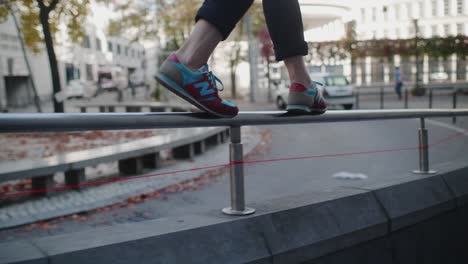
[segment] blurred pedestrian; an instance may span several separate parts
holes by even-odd
[[[235,103],[220,98],[218,94],[224,87],[221,81],[209,69],[207,62],[219,42],[225,40],[255,0],[239,0],[235,1],[223,0],[205,0],[195,18],[196,23],[194,29],[180,49],[170,55],[161,66],[156,78],[164,86],[190,103],[207,112],[220,117],[232,117],[238,114],[238,109]],[[271,36],[277,61],[284,61],[291,83],[289,94],[287,110],[292,112],[309,113],[324,113],[328,106],[318,91],[316,82],[312,81],[308,73],[303,57],[308,54],[308,46],[304,39],[304,29],[298,0],[263,0],[263,8],[269,32]]]
[[[398,67],[395,67],[395,92],[397,93],[399,101],[400,100],[402,99],[402,93],[403,81],[402,74],[400,70],[400,67],[396,66]]]

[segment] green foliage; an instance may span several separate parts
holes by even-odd
[[[262,4],[255,2],[254,2],[250,9],[249,8],[248,14],[252,15],[253,20],[252,22],[253,26],[252,27],[252,31],[254,36],[258,36],[259,32],[266,26],[266,20],[264,16]]]
[[[2,23],[6,21],[7,17],[8,17],[9,11],[7,7],[3,5],[3,2],[1,6],[0,4],[0,23]]]
[[[109,35],[114,36],[120,36],[124,35],[135,41],[142,39],[147,39],[154,38],[158,34],[156,17],[157,15],[157,5],[159,0],[134,0],[122,1],[119,3],[115,3],[115,1],[109,0],[102,0],[102,2],[107,2],[113,8],[116,13],[120,14],[119,18],[110,21],[108,28]]]
[[[49,12],[49,17],[48,21],[51,33],[53,34],[59,31],[59,25],[66,25],[66,30],[72,41],[79,42],[84,35],[84,28],[86,16],[89,14],[89,8],[90,0],[0,0],[0,23],[6,21],[12,9],[20,19],[21,29],[27,47],[36,52],[39,52],[41,45],[44,41],[44,35],[41,28],[40,11],[42,6],[44,10]]]
[[[309,43],[309,53],[323,61],[330,58],[345,58],[350,57],[353,62],[358,58],[362,58],[367,56],[378,57],[391,61],[394,55],[399,55],[403,57],[413,56],[417,55],[421,56],[426,54],[430,57],[437,58],[439,57],[446,58],[453,54],[457,54],[459,58],[464,59],[468,56],[468,37],[463,35],[444,37],[435,37],[427,39],[421,38],[400,39],[394,40],[387,39],[358,41],[356,37],[355,22],[353,21],[346,25],[346,37],[340,41],[320,42]]]
[[[443,37],[435,37],[427,39],[420,38],[416,39],[405,39],[391,40],[387,39],[358,41],[353,39],[345,39],[341,41],[331,42],[309,43],[310,50],[311,54],[317,54],[320,59],[333,58],[337,57],[342,58],[350,57],[354,60],[357,58],[362,58],[368,56],[385,58],[391,61],[394,55],[399,55],[403,57],[407,57],[426,54],[430,57],[435,58],[441,57],[446,58],[453,54],[457,54],[459,58],[464,59],[468,56],[468,36],[459,35],[441,38]]]
[[[168,38],[168,50],[175,50],[179,48],[183,43],[193,29],[196,14],[201,4],[201,0],[161,0],[161,10],[165,10],[160,15],[160,22],[163,30],[165,34]]]
[[[156,88],[152,94],[152,96],[155,100],[156,101],[160,101],[161,99],[161,91],[159,86],[156,86]]]
[[[153,39],[163,34],[167,37],[166,41],[166,50],[170,51],[178,49],[192,30],[196,13],[202,2],[201,0],[128,0],[121,3],[113,3],[114,10],[120,15],[119,18],[112,20],[109,25],[108,29],[109,35],[124,35],[134,40],[145,39]],[[107,2],[114,2],[111,0],[107,0]]]
[[[179,49],[192,30],[195,23],[195,17],[197,12],[203,1],[201,0],[131,0],[123,1],[119,4],[111,0],[100,0],[103,2],[112,3],[112,6],[117,13],[121,14],[118,18],[111,21],[108,28],[109,35],[124,35],[134,40],[138,40],[142,39],[151,40],[161,35],[166,37],[164,45],[166,51],[171,51]],[[255,3],[248,12],[253,15],[253,34],[256,36],[265,25],[265,18],[264,18],[261,4]],[[241,22],[233,33],[235,40],[238,41],[245,36],[243,29],[239,29],[243,26]],[[241,32],[241,38],[237,37],[240,30]]]

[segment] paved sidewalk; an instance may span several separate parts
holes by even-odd
[[[86,188],[81,191],[67,191],[54,193],[47,197],[28,201],[0,208],[0,228],[7,228],[20,225],[90,210],[101,207],[112,205],[126,200],[133,196],[150,193],[197,177],[208,170],[206,170],[177,173],[112,183],[96,186]],[[145,174],[159,174],[196,168],[215,165],[221,165],[229,163],[228,152],[229,154],[229,144],[223,144],[214,147],[202,155],[195,156],[193,160],[182,161],[158,170],[149,171]],[[244,152],[247,156],[261,140],[259,130],[255,128],[244,128],[243,142],[244,146]],[[111,164],[107,174],[112,173],[112,167],[116,166]],[[211,169],[207,171],[215,172]]]

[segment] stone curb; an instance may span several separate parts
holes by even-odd
[[[190,215],[101,228],[82,232],[16,242],[0,244],[0,256],[5,255],[0,263],[43,263],[44,259],[52,263],[208,263],[303,263],[341,252],[364,246],[376,246],[383,253],[378,258],[394,256],[398,258],[408,254],[407,245],[411,239],[429,240],[429,231],[437,236],[444,233],[444,230],[437,231],[430,225],[436,223],[434,227],[443,227],[452,233],[455,224],[464,222],[453,217],[458,211],[465,212],[467,207],[459,207],[455,202],[458,197],[466,197],[468,189],[463,194],[460,187],[456,197],[450,190],[461,181],[465,182],[468,167],[458,167],[434,176],[426,176],[419,179],[403,178],[389,186],[376,187],[371,190],[340,188],[286,197],[252,205],[258,210],[255,215],[244,217],[230,217],[222,215],[218,210],[196,215]],[[32,257],[25,257],[20,248],[29,247]],[[34,247],[44,254],[39,259]],[[451,177],[444,186],[444,177]],[[413,261],[403,263],[418,263],[417,258]],[[413,197],[423,201],[410,201]],[[387,259],[385,263],[392,263],[397,259],[391,261]],[[421,239],[421,232],[426,235]],[[3,252],[9,248],[11,252]],[[425,250],[429,255],[433,252]]]

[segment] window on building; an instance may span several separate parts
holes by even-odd
[[[450,1],[448,0],[444,0],[444,15],[446,15],[446,16],[450,14]]]
[[[431,28],[432,32],[432,36],[436,36],[440,35],[438,33],[438,29],[437,25],[432,25]]]
[[[98,51],[102,51],[102,46],[101,41],[97,36],[96,41],[96,50]]]
[[[457,14],[463,14],[464,12],[464,0],[457,0]]]
[[[387,6],[384,6],[382,10],[383,12],[384,21],[388,21],[388,10]]]
[[[93,65],[89,64],[86,64],[86,80],[91,81],[95,80],[94,79],[93,69]]]
[[[376,7],[373,7],[372,10],[372,21],[376,22],[377,20],[377,11]]]
[[[365,23],[365,19],[366,21],[365,16],[365,9],[363,8],[361,8],[361,19],[362,23]]]
[[[450,26],[449,24],[444,24],[444,32],[445,36],[449,36],[451,35]]]
[[[14,60],[13,58],[9,58],[7,59],[8,75],[10,75],[10,76],[14,75]]]
[[[117,54],[120,55],[121,53],[121,45],[119,44],[117,44]]]
[[[113,52],[113,46],[112,42],[108,41],[107,45],[108,43],[108,50],[109,52]]]
[[[73,80],[79,80],[80,78],[80,69],[74,65],[70,63],[66,63],[65,68],[66,66],[66,81],[67,85]]]
[[[418,4],[419,8],[419,16],[420,18],[424,18],[425,14],[424,4],[423,2],[419,2]]]
[[[386,28],[383,32],[383,38],[386,39],[388,38],[388,31]]]
[[[129,56],[129,47],[125,47],[125,56]]]
[[[412,9],[412,3],[410,2],[411,3],[407,3],[406,7],[407,11],[407,15],[408,19],[412,19],[413,18]]]
[[[131,57],[133,57],[134,59],[135,55],[135,50],[133,49],[131,49]]]
[[[83,41],[83,48],[89,48],[87,49],[91,48],[91,44],[90,37],[87,35],[85,35]]]
[[[397,39],[401,38],[401,32],[399,28],[398,27],[395,31],[395,34]]]
[[[418,26],[418,36],[421,37],[425,37],[425,28],[422,26]]]
[[[408,37],[414,37],[415,33],[415,29],[414,26],[410,26],[409,28],[408,26]]]
[[[463,35],[465,34],[464,29],[464,25],[463,23],[459,23],[458,25],[457,23],[457,34],[459,35]]]
[[[400,7],[399,5],[395,5],[395,19],[398,19],[396,20],[400,19],[401,16]]]
[[[436,0],[432,0],[431,5],[432,11],[432,15],[433,17],[437,16],[437,2]]]

